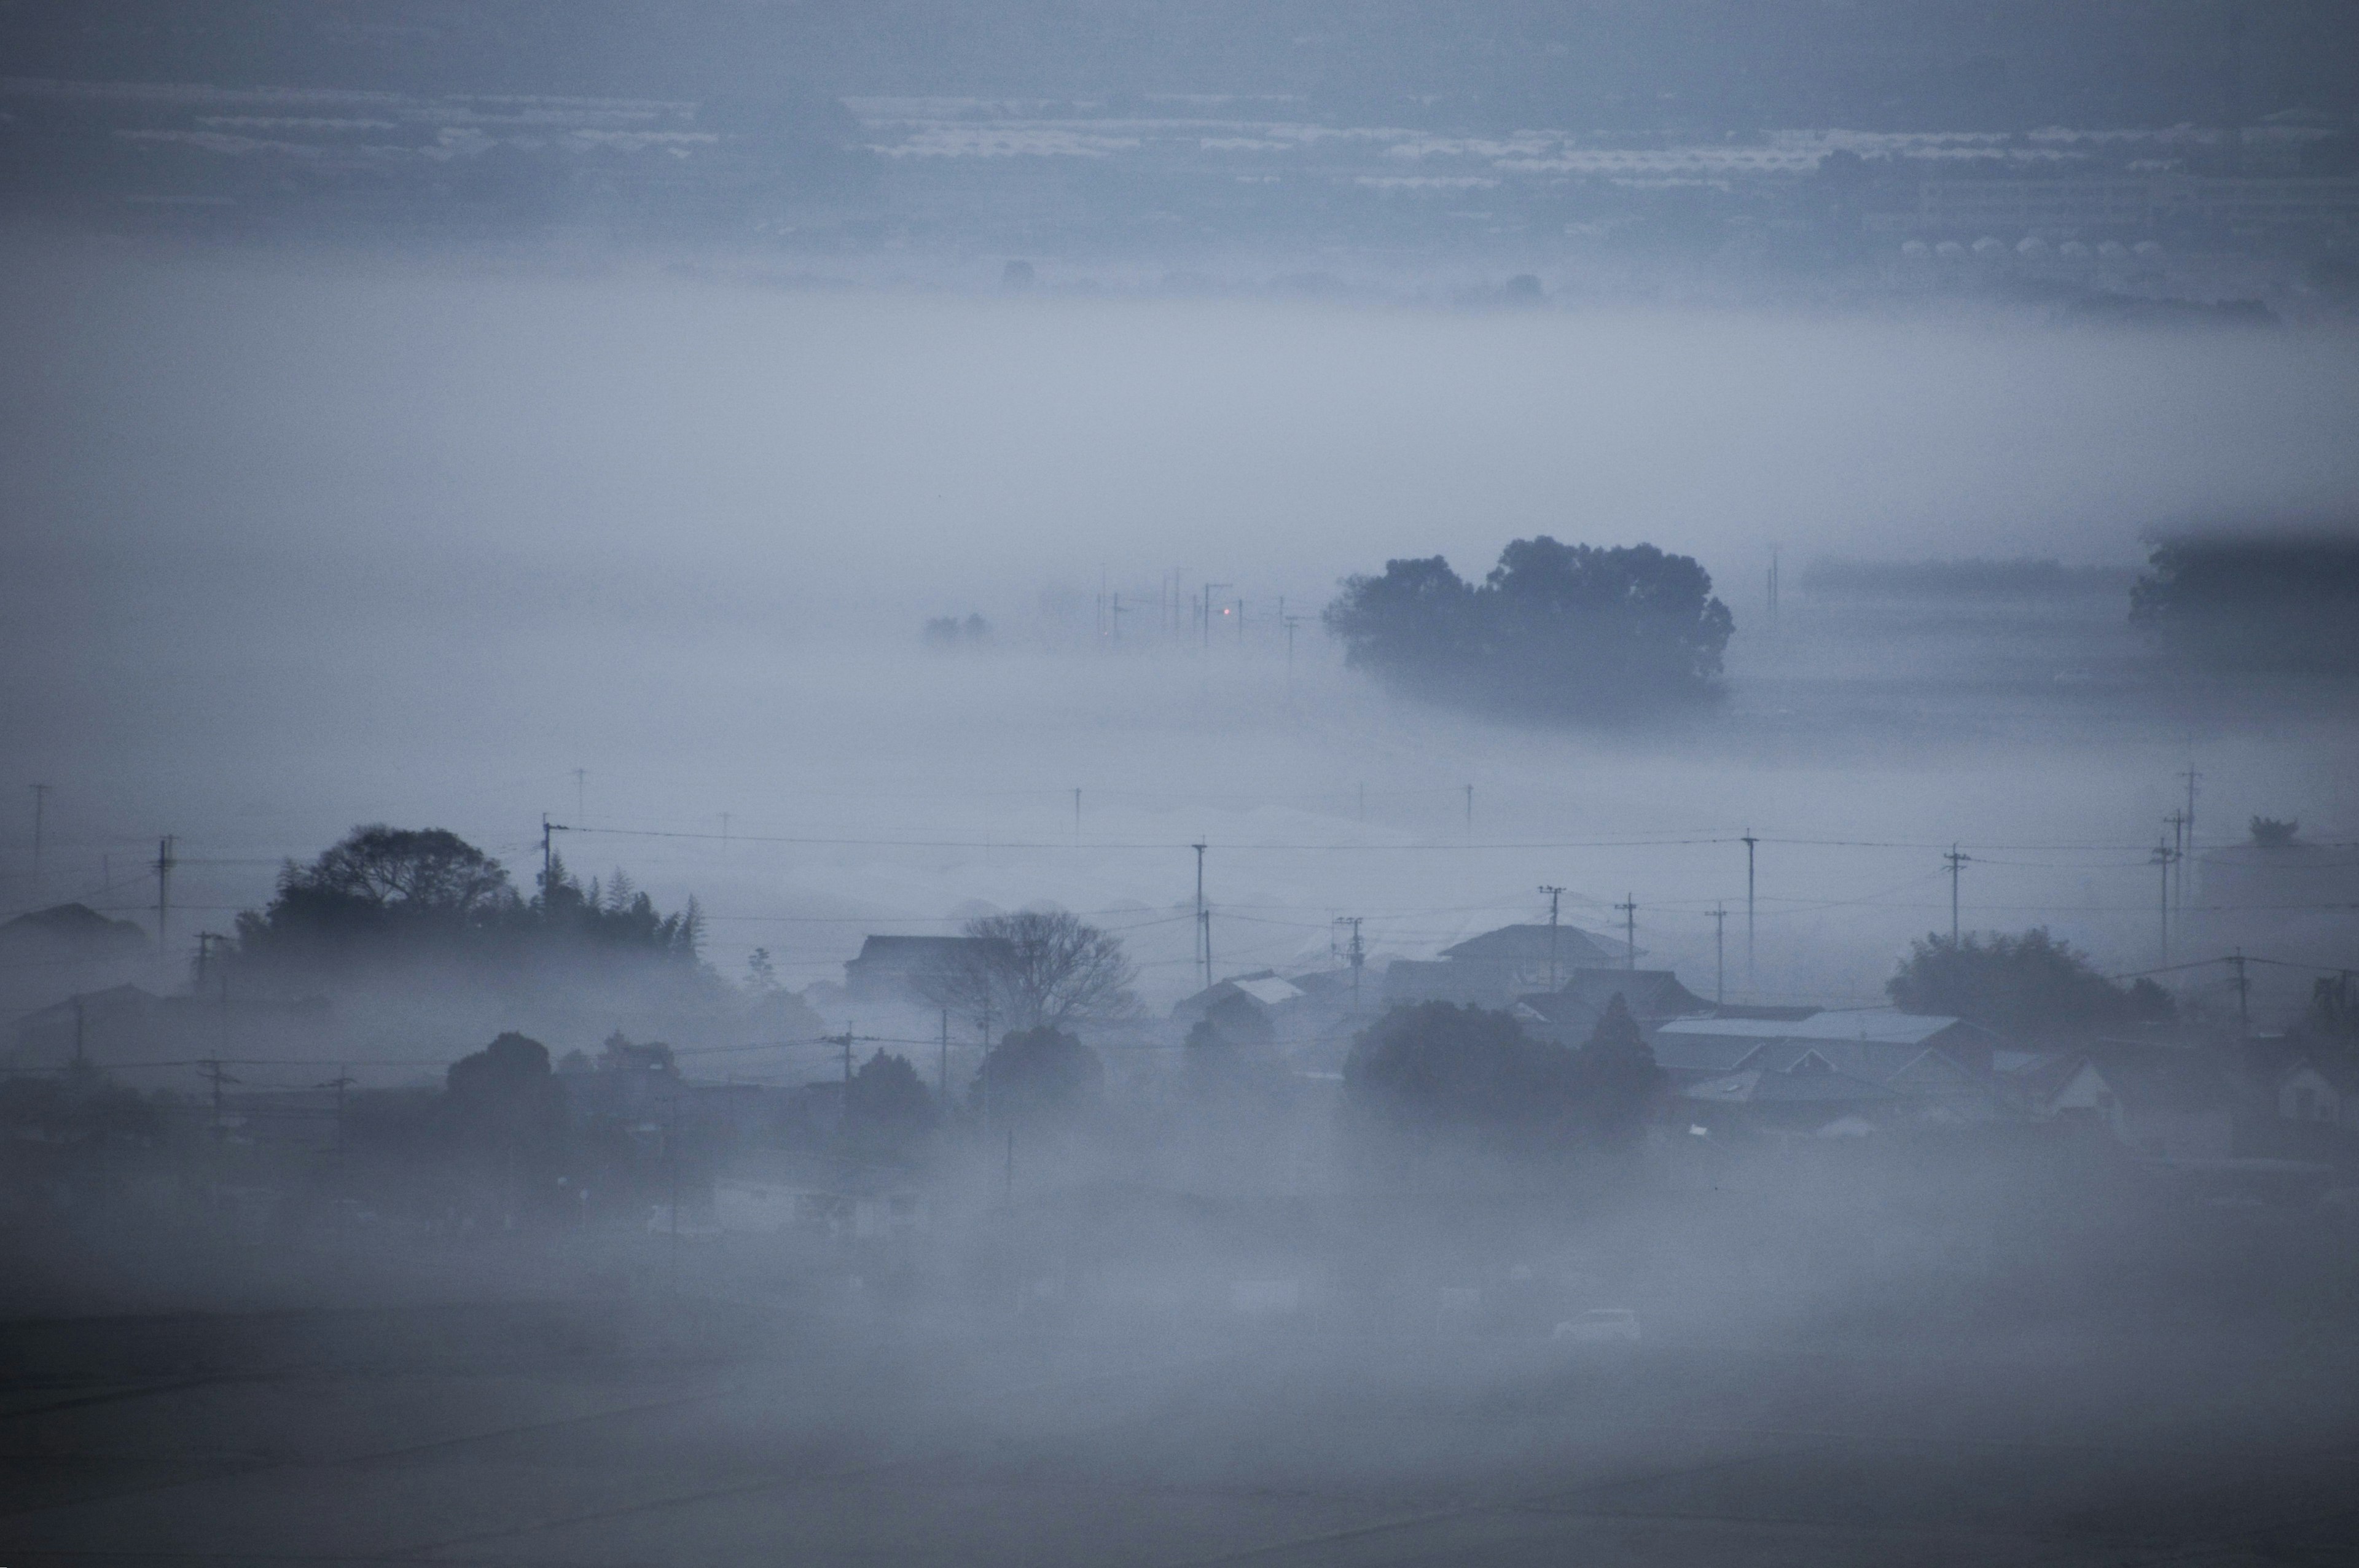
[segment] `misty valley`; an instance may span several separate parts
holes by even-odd
[[[2359,1553],[2359,346],[2352,18],[2323,5],[1743,4],[909,0],[867,7],[492,0],[0,7],[0,1564],[2334,1564]]]

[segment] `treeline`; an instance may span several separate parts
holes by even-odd
[[[2154,635],[2164,653],[2187,665],[2229,669],[2338,675],[2359,672],[2359,541],[2347,529],[2272,536],[2189,535],[2162,541],[2149,556],[2149,568],[2132,588],[2130,619]]]
[[[1326,626],[1345,646],[1347,662],[1410,694],[1460,705],[1541,718],[1641,714],[1702,699],[1713,692],[1734,622],[1727,607],[1712,595],[1711,576],[1691,557],[1668,554],[1650,545],[1608,547],[1564,544],[1546,535],[1510,543],[1479,585],[1462,579],[1442,557],[1389,561],[1381,576],[1352,576],[1323,614]]]
[[[359,827],[309,864],[287,863],[266,906],[237,916],[234,948],[223,960],[266,978],[271,971],[308,973],[440,958],[488,967],[523,967],[538,959],[605,955],[690,969],[699,964],[703,919],[692,895],[681,910],[665,914],[618,870],[609,881],[581,883],[554,855],[540,886],[527,897],[498,861],[448,830],[396,828],[380,824]]]

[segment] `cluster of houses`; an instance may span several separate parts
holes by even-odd
[[[2193,1168],[2276,1157],[2347,1165],[2359,1158],[2359,1078],[2347,1054],[2308,1048],[2296,1034],[2208,1038],[2169,1027],[2140,1035],[2008,1039],[1961,1018],[1869,1009],[1723,1004],[1696,994],[1668,968],[1640,968],[1641,952],[1570,926],[1528,923],[1484,932],[1427,958],[1234,974],[1099,1042],[1131,1068],[1149,1071],[1186,1045],[1213,1040],[1256,1052],[1307,1084],[1338,1080],[1355,1035],[1394,1005],[1440,1002],[1505,1011],[1534,1036],[1578,1048],[1618,998],[1633,1017],[1664,1076],[1663,1127],[1720,1141],[1867,1138],[1913,1127],[2028,1122],[2083,1127],[2143,1157]],[[837,1168],[823,1157],[842,1108],[835,1074],[807,1084],[686,1082],[668,1048],[613,1037],[596,1056],[569,1051],[555,1065],[576,1112],[654,1151],[686,1133],[726,1160],[717,1195],[721,1222],[737,1230],[821,1227],[847,1236],[895,1235],[925,1221],[924,1197],[906,1176]],[[153,993],[127,984],[79,993],[18,1013],[0,1038],[0,1073],[50,1074],[84,1061],[104,1068],[254,1053],[295,1056],[329,1024],[325,1004]],[[968,1020],[952,1021],[928,979],[973,954],[966,937],[870,935],[828,1003],[869,1015],[854,1040],[897,1039],[928,1080],[961,1081],[979,1048]],[[223,1125],[269,1110],[291,1134],[292,1103],[255,1108],[216,1085],[205,1113]],[[332,1140],[339,1098],[319,1089],[306,1129]]]
[[[2303,1053],[2276,1037],[2225,1043],[2164,1028],[2147,1033],[2007,1039],[1964,1019],[1890,1009],[1721,1004],[1694,993],[1670,969],[1638,968],[1641,953],[1571,926],[1527,923],[1484,932],[1425,959],[1234,975],[1180,1000],[1146,1043],[1172,1046],[1206,1030],[1228,1044],[1271,1052],[1300,1076],[1333,1079],[1354,1034],[1390,1006],[1433,1001],[1506,1011],[1535,1036],[1578,1047],[1617,996],[1633,1015],[1666,1078],[1667,1122],[1709,1138],[1867,1136],[1908,1124],[1968,1127],[2006,1121],[2078,1125],[2103,1131],[2136,1155],[2186,1164],[2229,1161],[2255,1154],[2338,1152],[2341,1141],[2317,1142],[2320,1130],[2359,1134],[2359,1084],[2339,1060]],[[963,938],[872,936],[845,969],[848,994],[875,1002],[912,1000],[925,972],[955,956]]]

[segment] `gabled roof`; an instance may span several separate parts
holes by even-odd
[[[1895,1098],[1893,1092],[1876,1084],[1835,1071],[1793,1072],[1752,1068],[1689,1086],[1680,1091],[1682,1098],[1707,1103],[1760,1105],[1764,1104],[1825,1105],[1884,1102]]]
[[[1636,1016],[1647,1019],[1667,1019],[1710,1012],[1712,1005],[1686,989],[1671,970],[1595,967],[1578,967],[1560,989],[1560,994],[1575,997],[1594,1010],[1602,1011],[1617,993]]]
[[[1926,1045],[1952,1029],[1972,1031],[1975,1028],[1952,1016],[1912,1014],[1890,1008],[1821,1011],[1800,1019],[1682,1018],[1662,1024],[1658,1037],[1682,1040],[1856,1042]]]
[[[0,924],[0,946],[27,941],[81,945],[117,948],[144,947],[148,940],[144,930],[133,922],[111,918],[80,903],[70,903],[20,914]]]
[[[2126,1107],[2139,1110],[2210,1111],[2230,1107],[2235,1098],[2234,1087],[2215,1062],[2193,1051],[2167,1049],[2154,1051],[2145,1061],[2114,1056],[2102,1061],[2082,1057],[2075,1071],[2048,1097],[2051,1102],[2084,1073],[2092,1074]]]
[[[865,936],[859,956],[852,962],[866,962],[877,960],[897,961],[923,957],[945,957],[967,952],[978,946],[1005,942],[1001,938],[954,935],[872,935]]]
[[[2315,1056],[2304,1056],[2294,1061],[2277,1076],[2280,1084],[2304,1072],[2312,1074],[2342,1095],[2359,1093],[2359,1065],[2349,1062],[2338,1062]]]
[[[21,1024],[35,1024],[45,1021],[71,1019],[74,1014],[78,1004],[88,1013],[123,1008],[144,1008],[158,1005],[163,999],[136,985],[126,983],[100,990],[75,995],[59,1002],[22,1014],[16,1022]]]
[[[1468,939],[1440,951],[1442,959],[1480,962],[1546,963],[1549,960],[1551,926],[1535,924],[1506,925]],[[1621,946],[1606,946],[1600,939],[1575,927],[1561,925],[1554,928],[1555,961],[1562,968],[1607,965],[1622,956]]]
[[[1301,998],[1305,993],[1288,981],[1273,976],[1241,979],[1232,982],[1236,990],[1266,1007],[1272,1007]]]

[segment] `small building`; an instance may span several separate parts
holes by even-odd
[[[1857,1125],[1870,1129],[1901,1105],[1902,1096],[1891,1088],[1838,1070],[1820,1053],[1811,1049],[1784,1066],[1759,1066],[1684,1086],[1679,1092],[1681,1107],[1710,1131],[1820,1132],[1839,1124],[1848,1133]]]
[[[1232,1041],[1266,1043],[1276,1038],[1281,1018],[1287,1011],[1298,1010],[1308,999],[1308,992],[1268,969],[1223,979],[1175,1003],[1170,1015],[1183,1028],[1208,1022]]]
[[[1518,996],[1556,989],[1579,969],[1611,968],[1626,957],[1619,944],[1609,946],[1601,939],[1573,926],[1532,924],[1504,926],[1445,948],[1436,960],[1395,960],[1386,970],[1382,1000],[1387,1004],[1439,1001],[1505,1009]]]
[[[2306,1124],[2359,1127],[2359,1076],[2344,1065],[2304,1058],[2294,1063],[2278,1077],[2275,1094],[2277,1115],[2284,1120]]]
[[[2050,1073],[2055,1086],[2033,1107],[2034,1117],[2045,1120],[2087,1120],[2104,1126],[2118,1142],[2149,1157],[2175,1162],[2227,1160],[2234,1154],[2235,1092],[2224,1071],[2211,1057],[2186,1048],[2153,1047],[2076,1054],[2068,1065]]]
[[[1897,1097],[1912,1113],[1977,1121],[1999,1117],[2004,1105],[1987,1074],[1995,1042],[1986,1030],[1954,1017],[1903,1013],[1891,1008],[1818,1011],[1801,1019],[1709,1017],[1673,1019],[1656,1029],[1651,1044],[1658,1063],[1676,1085],[1684,1087],[1756,1070],[1789,1075],[1813,1056],[1832,1073],[1876,1086]]]
[[[1586,967],[1576,969],[1558,991],[1535,993],[1519,998],[1509,1010],[1532,1033],[1576,1047],[1587,1040],[1614,996],[1620,995],[1645,1035],[1650,1038],[1659,1026],[1675,1019],[1710,1015],[1713,1005],[1688,990],[1670,970]]]
[[[996,951],[1006,951],[1005,940],[988,937],[871,935],[865,937],[860,954],[845,964],[845,988],[854,1000],[865,1002],[906,1002],[929,1005],[937,1000],[930,993],[934,978],[958,969]]]

